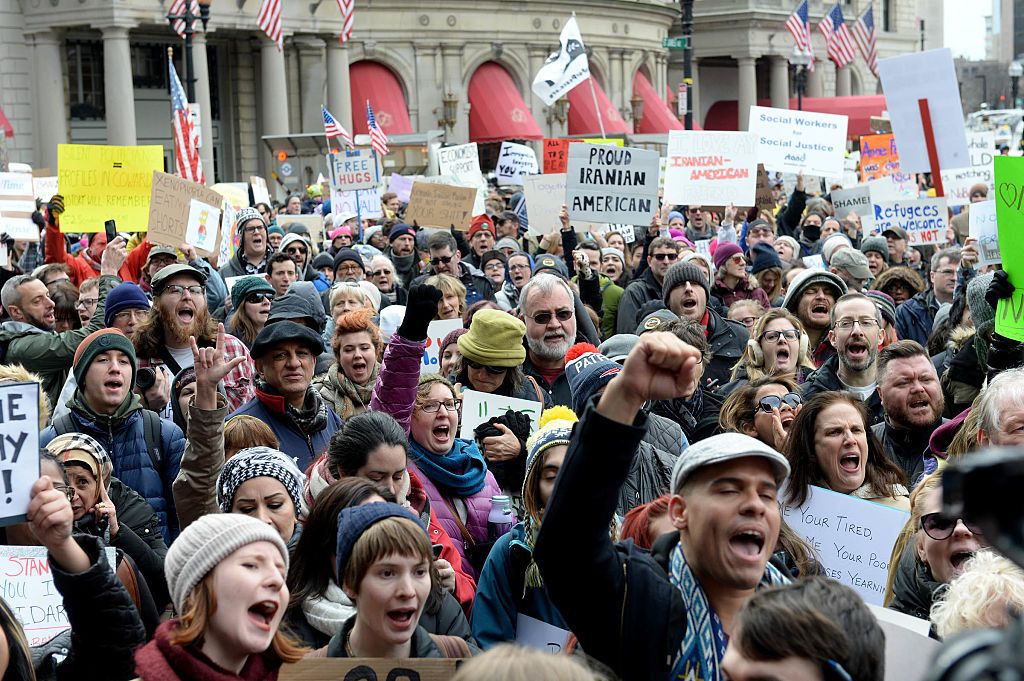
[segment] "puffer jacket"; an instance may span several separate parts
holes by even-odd
[[[656,448],[668,453],[675,458],[688,448],[689,444],[687,438],[680,425],[671,419],[655,414],[650,413],[649,409],[645,409],[648,413],[648,426],[643,441],[649,443]]]
[[[178,534],[178,522],[172,494],[172,483],[178,473],[185,443],[184,434],[172,421],[161,419],[159,470],[155,467],[147,450],[144,429],[143,409],[137,396],[131,395],[112,416],[98,415],[87,406],[79,389],[69,403],[71,417],[79,432],[90,435],[103,445],[112,462],[113,476],[141,495],[156,513],[165,544],[169,545]],[[52,425],[40,434],[40,446],[45,447],[57,434]]]
[[[744,300],[753,300],[759,303],[766,309],[770,308],[771,304],[765,291],[759,287],[756,279],[751,275],[746,279],[740,280],[734,288],[728,288],[720,277],[715,277],[711,290],[712,294],[720,298],[725,306],[729,307],[736,302]]]
[[[641,442],[631,463],[630,470],[619,492],[616,514],[623,516],[635,507],[647,503],[669,492],[671,485],[672,470],[677,457],[666,451],[658,449],[645,440]]]
[[[917,560],[914,542],[910,541],[900,556],[893,585],[893,600],[887,605],[890,609],[925,620],[929,619],[930,611],[939,590],[943,585],[933,579],[927,566]]]

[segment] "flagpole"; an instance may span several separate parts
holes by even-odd
[[[599,125],[602,138],[606,138],[605,129],[603,123],[603,119],[597,101],[595,88],[593,82],[593,77],[589,75],[588,80],[596,113],[598,118]]]

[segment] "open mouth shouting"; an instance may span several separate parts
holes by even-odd
[[[271,600],[265,600],[252,605],[248,610],[248,616],[250,621],[258,628],[266,632],[270,632],[272,628],[275,617],[279,609],[279,604]]]
[[[756,563],[763,560],[765,549],[765,532],[759,528],[750,527],[739,529],[729,537],[728,544],[733,554],[743,562]]]
[[[407,631],[415,627],[416,623],[416,615],[417,609],[411,606],[394,609],[387,611],[387,621],[392,628],[398,631]]]
[[[831,304],[826,300],[819,300],[812,303],[810,310],[810,314],[816,321],[822,319],[828,319],[831,311]]]
[[[780,346],[776,351],[775,362],[775,370],[784,370],[792,367],[791,358],[791,354],[788,345]]]
[[[196,314],[194,307],[189,302],[178,306],[175,311],[175,316],[180,323],[187,326],[191,324],[195,318]]]
[[[866,363],[869,357],[869,347],[867,343],[859,340],[852,340],[846,344],[844,353],[851,364],[858,365]]]
[[[442,447],[449,447],[452,441],[451,428],[450,424],[445,423],[436,425],[431,429],[431,436],[436,444]]]

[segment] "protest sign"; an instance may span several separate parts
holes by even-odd
[[[502,144],[496,166],[496,174],[499,184],[508,185],[521,185],[523,176],[537,174],[539,170],[535,153],[531,147],[525,145],[504,141]]]
[[[250,176],[249,181],[252,193],[253,205],[263,203],[268,206],[272,206],[271,200],[267,184],[264,178],[259,176]]]
[[[190,202],[185,238],[186,242],[193,245],[199,250],[212,254],[217,251],[217,241],[221,212],[219,208],[205,203],[193,197]]]
[[[870,193],[870,187],[866,185],[857,185],[846,189],[834,189],[830,194],[835,216],[841,220],[846,219],[852,212],[860,217],[863,234],[871,234],[874,225],[873,210]]]
[[[696,204],[701,205],[754,205],[757,182],[757,138],[752,132],[721,132],[674,130],[669,132],[664,195],[665,202],[680,205]]]
[[[893,175],[900,172],[899,156],[893,134],[887,134],[865,135],[860,137],[860,174],[861,182],[867,182],[881,177]]]
[[[58,194],[58,180],[57,176],[33,176],[32,183],[34,197],[46,203],[50,201],[54,195]]]
[[[279,224],[287,233],[291,224],[300,224],[308,229],[312,243],[318,245],[322,243],[325,239],[323,221],[323,217],[319,215],[287,215],[279,214],[277,218]]]
[[[808,269],[818,269],[823,270],[827,269],[823,256],[820,254],[811,254],[813,255],[803,256],[802,259],[803,266]]]
[[[848,121],[847,116],[750,106],[749,131],[756,135],[758,147],[757,158],[768,170],[779,171],[803,172],[821,176],[842,174]]]
[[[116,220],[118,231],[125,232],[145,231],[150,211],[153,172],[163,170],[163,146],[120,146],[59,144],[58,149],[58,183],[65,200],[65,212],[61,215],[60,226],[61,232],[88,233],[103,231],[105,220]]]
[[[423,361],[420,368],[420,375],[440,372],[440,347],[443,340],[450,332],[462,327],[462,319],[452,320],[433,320],[428,326],[427,337],[424,350]]]
[[[328,155],[328,166],[330,173],[330,181],[335,189],[341,192],[374,189],[379,185],[380,177],[376,154],[370,149],[349,149],[341,152],[334,152]]]
[[[33,188],[33,177],[26,173],[19,173],[1,172],[0,177],[0,231],[17,240],[39,241],[40,235],[40,230],[31,220],[32,214],[35,210],[35,200]]]
[[[517,616],[515,644],[553,654],[560,653],[568,641],[571,632],[560,628],[519,612]]]
[[[939,167],[947,169],[967,167],[971,164],[966,142],[959,86],[951,51],[944,48],[887,58],[879,61],[879,74],[894,135],[899,149],[901,169],[905,172],[932,172],[932,168],[928,156],[919,100],[927,100],[934,140],[937,150]]]
[[[764,210],[774,211],[775,203],[769,176],[763,165],[759,163],[757,166],[757,174],[755,194],[755,206],[759,211]]]
[[[0,595],[7,603],[24,630],[30,646],[37,646],[47,642],[71,627],[63,603],[63,597],[54,585],[46,548],[42,546],[0,546]],[[105,550],[109,566],[114,569],[117,549],[108,546]]]
[[[815,486],[809,486],[807,501],[800,507],[781,506],[782,515],[788,524],[808,541],[819,555],[827,576],[851,587],[868,603],[882,605],[891,551],[898,535],[910,514],[906,512]]]
[[[633,148],[620,148],[582,143],[569,146],[565,201],[571,219],[603,223],[647,224],[658,209],[657,192],[659,157],[657,152]]]
[[[995,153],[995,131],[973,131],[967,133],[968,149],[971,163],[969,167],[954,169],[943,169],[941,173],[944,192],[949,206],[966,205],[970,203],[970,188],[976,184],[984,184],[988,189],[988,196],[992,197],[994,185],[993,160]]]
[[[872,604],[866,605],[875,617],[884,635],[885,644],[884,681],[920,681],[927,677],[931,661],[942,644],[938,641],[929,637],[930,622],[887,608]]]
[[[404,203],[408,203],[413,182],[413,179],[396,173],[392,173],[388,182],[388,191],[396,194],[400,202]]]
[[[357,213],[362,220],[380,218],[383,214],[379,188],[374,189],[346,192],[341,192],[331,189],[330,193],[332,204],[332,213],[349,212]]]
[[[939,245],[944,241],[948,222],[948,211],[944,197],[932,197],[912,200],[887,201],[873,204],[874,233],[882,233],[890,227],[901,227],[908,233],[907,246]]]
[[[556,173],[566,173],[567,167],[569,145],[573,143],[586,143],[620,147],[624,146],[624,140],[620,138],[594,138],[572,139],[558,139],[546,138],[543,142],[542,156],[543,174]]]
[[[423,183],[445,185],[453,187],[471,188],[475,192],[472,215],[479,215],[485,212],[485,203],[488,193],[488,186],[482,175],[478,179],[473,179],[467,176],[441,175],[443,176],[417,176],[413,179],[413,183]]]
[[[480,167],[477,143],[471,143],[438,148],[437,153],[439,170],[438,174],[444,176],[468,177],[473,178],[482,176]]]
[[[470,390],[464,390],[462,396],[463,401],[460,437],[472,440],[474,436],[474,431],[477,426],[488,421],[491,417],[503,415],[508,409],[526,413],[530,419],[530,433],[535,432],[543,405],[535,400],[529,400]]]
[[[544,235],[561,230],[561,223],[558,217],[566,196],[566,173],[525,176],[523,180],[523,190],[526,201],[530,232],[537,235]],[[608,230],[608,225],[579,221],[574,221],[573,226],[578,233],[586,233],[593,229]]]
[[[40,475],[39,452],[39,384],[34,382],[0,384],[0,526],[25,521],[30,498],[30,488]]]
[[[279,681],[448,681],[454,676],[462,661],[456,658],[346,658],[308,657],[296,663],[282,665],[278,677]]]
[[[236,233],[235,227],[237,220],[237,212],[227,201],[221,200],[222,220],[222,226],[220,239],[218,248],[217,267],[221,268],[230,261],[241,242],[241,235]]]
[[[233,206],[237,210],[250,206],[249,199],[249,187],[248,183],[217,183],[209,187],[209,189],[219,194]]]
[[[461,231],[467,231],[471,225],[476,194],[476,190],[471,188],[414,181],[405,217],[407,222],[422,227],[456,228]]]
[[[995,199],[971,204],[969,210],[969,236],[977,239],[977,247],[979,255],[977,266],[981,267],[1003,263],[999,245],[997,225],[996,204]]]
[[[188,240],[187,233],[192,199],[196,199],[209,207],[220,207],[222,199],[220,194],[199,184],[185,180],[177,176],[156,171],[152,173],[152,192],[151,196],[147,238],[151,243],[176,247]],[[204,258],[217,252],[216,248],[205,249],[193,244]],[[214,228],[212,244],[216,244],[216,228]]]
[[[914,176],[902,173],[881,177],[867,182],[872,203],[902,199],[914,199],[920,194]]]
[[[996,188],[995,197],[998,228],[998,241],[1003,261],[1002,265],[1015,289],[1010,298],[999,300],[996,312],[996,331],[1001,335],[1024,342],[1024,241],[1021,227],[1024,223],[1024,157],[997,156],[994,160],[994,168]]]

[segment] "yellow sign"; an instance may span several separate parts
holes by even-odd
[[[65,212],[60,219],[62,232],[87,233],[103,231],[105,220],[115,220],[118,232],[144,232],[148,224],[153,171],[163,171],[164,159],[162,146],[117,146],[60,144],[58,148],[58,183],[65,200]]]
[[[611,146],[624,147],[624,140],[621,138],[584,138],[578,141],[580,141],[585,143]]]

